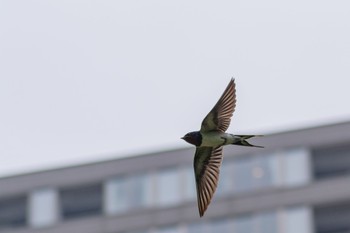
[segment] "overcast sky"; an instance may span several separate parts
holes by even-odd
[[[268,0],[191,1],[137,0],[122,1],[60,0],[53,1],[39,0],[2,0],[0,7],[0,176],[39,170],[187,146],[180,138],[187,132],[199,129],[202,119],[217,101],[232,76],[236,78],[237,92],[237,106],[229,131],[235,133],[254,133],[261,134],[350,119],[350,4],[348,0],[298,0],[290,1]]]

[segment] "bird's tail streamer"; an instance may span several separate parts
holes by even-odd
[[[233,143],[235,145],[246,146],[253,147],[264,148],[263,146],[255,145],[251,144],[246,140],[254,137],[260,137],[264,135],[235,135],[233,136],[239,137],[240,140]]]

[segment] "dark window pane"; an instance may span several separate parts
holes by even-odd
[[[316,179],[320,179],[330,177],[342,175],[346,174],[350,174],[350,145],[341,145],[328,148],[322,148],[314,150],[312,155],[313,161],[313,166],[314,176]]]
[[[314,219],[315,223],[316,233],[345,233],[350,232],[350,203],[342,203],[340,204],[332,205],[328,206],[316,207],[314,211]]]
[[[95,185],[83,186],[63,189],[60,191],[61,207],[61,214],[64,219],[74,218],[77,217],[94,215],[98,215],[102,213],[102,184],[97,184]]]
[[[0,201],[0,229],[8,228],[12,228],[25,226],[27,221],[26,216],[27,210],[26,199],[25,195],[21,197],[14,197],[2,199]]]

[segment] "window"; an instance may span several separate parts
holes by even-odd
[[[153,195],[152,190],[153,190],[153,186],[150,175],[146,174],[142,174],[130,177],[120,177],[107,181],[105,185],[105,191],[106,195],[105,202],[105,209],[107,214],[112,214],[119,213],[125,211],[129,209],[138,208],[152,205],[152,199]]]
[[[163,170],[157,173],[157,184],[156,182],[157,196],[156,203],[161,206],[172,205],[178,203],[181,199],[181,183],[180,174],[179,170],[175,169],[169,169],[167,170]]]
[[[294,232],[303,233],[311,233],[312,231],[312,224],[311,215],[310,211],[308,207],[297,207],[295,208],[291,208],[287,209],[284,213],[284,222],[283,220],[284,226],[284,233],[296,233]]]
[[[253,187],[251,170],[253,166],[253,162],[252,159],[248,158],[242,158],[236,160],[233,165],[233,172],[234,190],[238,192],[241,191],[249,190]]]
[[[229,180],[233,180],[233,190],[236,192],[242,192],[266,187],[279,186],[290,186],[301,185],[310,182],[310,174],[309,151],[303,148],[297,148],[264,155],[244,156],[234,159],[232,164],[229,169],[233,171],[233,175],[224,170],[223,173],[224,176],[228,174],[230,178],[224,178],[225,187],[230,187]],[[294,171],[298,170],[298,172]]]
[[[212,220],[208,222],[203,222],[201,221],[187,225],[185,229],[184,233],[222,233],[220,232],[248,233],[311,233],[312,225],[310,211],[308,207],[295,207],[293,208],[287,208],[280,211],[274,210],[238,216],[234,216],[229,218],[226,217],[221,219]],[[342,218],[345,220],[349,218]]]
[[[308,150],[300,148],[296,149],[294,149],[286,151],[283,153],[285,159],[284,180],[284,184],[290,186],[299,185],[307,183],[310,181],[310,171],[309,154]]]
[[[275,164],[275,162],[277,159],[275,155],[264,155],[262,156],[257,156],[254,161],[253,163],[253,167],[251,169],[251,174],[253,181],[253,186],[257,188],[271,186],[275,185],[276,177],[273,176],[277,173],[273,170],[276,169]]]
[[[339,145],[331,147],[325,148],[321,148],[314,150],[312,154],[313,162],[313,170],[314,174],[313,174],[316,179],[320,179],[330,177],[339,176],[343,175],[350,174],[350,144],[346,145]]]
[[[170,227],[160,228],[155,231],[155,233],[178,233],[180,232],[178,228],[179,227],[173,226]]]
[[[222,163],[220,170],[219,180],[217,190],[217,194],[218,196],[228,194],[233,188],[233,174],[232,176],[233,170],[233,161],[231,160],[232,161],[227,161]]]
[[[187,226],[187,233],[209,233],[206,231],[206,227],[207,225],[203,222],[196,222],[198,223],[193,223]]]
[[[276,212],[263,212],[256,214],[252,215],[248,215],[235,218],[233,223],[234,227],[234,232],[237,233],[277,233],[278,231],[278,225],[277,216]]]
[[[278,174],[277,159],[276,155],[263,155],[258,156],[254,156],[242,157],[234,160],[232,169],[233,171],[233,183],[234,191],[238,192],[276,185],[277,184]]]
[[[105,188],[105,196],[106,194],[105,203],[105,210],[107,214],[112,214],[121,212],[127,210],[128,206],[129,191],[128,190],[128,183],[126,178],[118,178],[111,180],[107,181]]]
[[[31,226],[38,227],[42,227],[46,226],[51,225],[56,222],[58,217],[57,206],[57,194],[55,190],[51,189],[41,189],[43,190],[38,190],[31,193],[29,199],[29,221]]]
[[[309,210],[307,207],[298,207],[296,208],[288,208],[280,212],[282,214],[278,214],[277,211],[266,212],[262,212],[250,215],[235,217],[233,221],[233,233],[277,233],[281,232],[286,233],[311,233],[311,222]],[[283,229],[281,231],[281,225]]]
[[[246,215],[248,216],[243,216],[235,218],[233,222],[234,229],[233,232],[238,233],[253,233],[254,231],[253,219],[251,215]]]
[[[234,218],[233,225],[234,231],[232,232],[239,233],[278,233],[278,223],[276,210],[272,212],[263,212],[251,215],[247,215]]]
[[[184,199],[188,200],[192,200],[196,198],[196,191],[195,176],[193,167],[186,167],[188,168],[184,169],[184,190]]]
[[[233,228],[232,224],[233,222],[232,220],[227,218],[222,218],[224,219],[218,219],[212,220],[208,222],[203,222],[201,221],[187,225],[186,228],[186,233],[211,233],[232,232],[232,228]]]
[[[132,207],[136,207],[149,206],[152,204],[152,185],[150,177],[146,175],[135,176],[131,178],[130,179],[130,203]]]
[[[325,206],[315,207],[314,211],[315,225],[315,232],[318,233],[334,233],[332,232],[346,233],[350,232],[350,202],[346,203],[339,203]]]
[[[210,233],[229,232],[233,231],[232,230],[232,222],[228,219],[219,219],[217,220],[211,221],[209,224]]]
[[[89,185],[77,187],[67,188],[60,190],[61,208],[61,214],[64,219],[68,219],[73,218],[85,216],[97,215],[101,214],[102,210],[102,184],[95,184],[93,185]]]
[[[27,208],[26,203],[26,199],[25,195],[20,197],[11,197],[3,199],[0,200],[0,230],[3,229],[22,227],[26,225],[27,220],[26,218]]]
[[[122,232],[125,233],[149,233],[151,232],[144,230],[146,231],[138,231],[128,232],[130,231],[126,232]]]
[[[277,214],[274,212],[270,212],[266,213],[261,213],[255,216],[255,220],[256,228],[255,226],[256,233],[278,233]]]

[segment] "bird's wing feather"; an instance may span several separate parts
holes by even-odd
[[[195,154],[194,161],[194,169],[196,182],[197,192],[197,198],[198,206],[200,217],[202,217],[207,208],[210,203],[216,189],[218,183],[219,175],[219,171],[222,160],[222,146],[216,148],[208,147],[198,147]]]
[[[204,119],[201,126],[201,132],[206,132],[214,130],[219,130],[217,131],[225,132],[229,126],[236,104],[235,84],[234,79],[231,79],[230,83],[229,83],[224,92],[216,104],[213,108]]]

